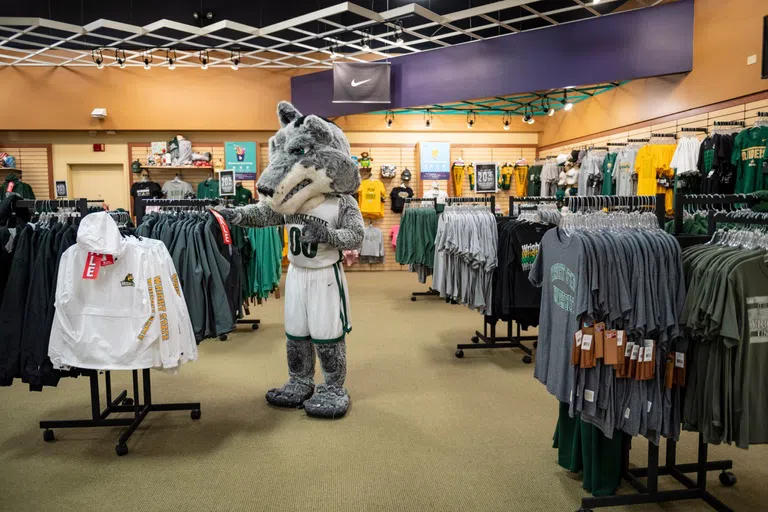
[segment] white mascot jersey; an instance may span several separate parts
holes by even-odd
[[[332,197],[327,199],[319,205],[308,212],[285,215],[285,223],[288,234],[288,258],[291,264],[301,268],[316,269],[329,267],[342,260],[342,252],[326,243],[312,244],[301,243],[300,240],[303,226],[307,219],[311,219],[326,226],[331,230],[338,229],[339,197]]]

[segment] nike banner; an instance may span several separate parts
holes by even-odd
[[[334,93],[333,103],[390,103],[390,63],[333,63]]]

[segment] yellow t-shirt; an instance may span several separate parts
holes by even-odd
[[[476,190],[475,189],[475,174],[474,165],[470,164],[466,166],[466,170],[468,177],[470,189],[472,191]]]
[[[384,218],[384,205],[382,200],[386,198],[386,190],[382,182],[378,180],[367,179],[361,182],[360,188],[358,194],[358,200],[361,212],[365,218]]]
[[[453,187],[454,196],[458,197],[462,196],[462,192],[464,173],[465,169],[465,165],[457,162],[452,165],[451,172]]]
[[[635,163],[635,167],[638,178],[638,184],[637,195],[655,195],[659,193],[665,194],[665,207],[668,213],[673,212],[673,197],[674,193],[673,189],[659,186],[656,179],[665,177],[670,178],[674,178],[674,171],[670,166],[672,158],[676,149],[676,145],[672,144],[649,144],[639,149]]]
[[[516,192],[517,195],[522,197],[526,196],[527,183],[529,167],[526,165],[517,165],[514,169]]]

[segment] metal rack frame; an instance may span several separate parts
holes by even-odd
[[[111,375],[110,371],[105,371],[106,398],[107,406],[102,410],[100,405],[99,372],[95,370],[82,370],[81,374],[90,378],[91,418],[76,420],[48,420],[40,421],[39,428],[44,429],[43,438],[46,442],[52,442],[55,438],[53,428],[82,428],[127,426],[128,428],[121,434],[115,447],[116,455],[121,456],[128,454],[127,441],[150,412],[190,410],[191,419],[198,420],[201,416],[201,402],[181,403],[167,403],[157,404],[152,402],[150,372],[149,368],[141,370],[132,370],[133,384],[133,399],[127,396],[127,390],[121,391],[116,397],[112,398]],[[109,418],[110,414],[133,413],[133,418]],[[139,371],[142,371],[142,383],[143,403],[139,401]]]
[[[431,287],[425,292],[412,292],[410,299],[411,301],[415,302],[419,296],[423,296],[427,297],[432,296],[439,296],[439,292],[435,291]],[[423,198],[413,197],[411,198],[405,198],[405,206],[412,204],[410,203],[425,202],[432,202],[435,209],[437,204],[437,198]]]
[[[684,211],[686,206],[693,205],[709,206],[708,210],[710,211],[717,207],[721,207],[738,204],[744,204],[747,206],[752,206],[760,201],[758,197],[752,194],[733,194],[729,195],[705,194],[680,194],[675,197],[674,210],[674,229],[673,233],[683,248],[693,245],[707,242],[711,236],[703,235],[687,235],[683,234]]]
[[[509,216],[513,216],[514,212],[514,205],[516,202],[529,203],[556,203],[558,208],[567,203],[567,196],[565,197],[565,201],[559,201],[556,197],[552,196],[509,196]]]

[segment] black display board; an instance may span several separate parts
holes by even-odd
[[[475,188],[477,193],[495,193],[498,191],[497,168],[497,163],[475,163]]]
[[[764,16],[763,39],[763,44],[762,67],[762,79],[768,79],[768,16]]]

